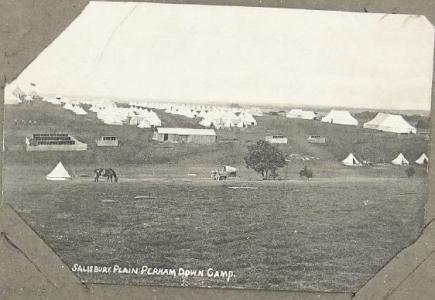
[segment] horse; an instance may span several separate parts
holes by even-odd
[[[276,169],[271,169],[269,177],[270,176],[274,181],[279,175],[276,171]]]
[[[116,172],[111,168],[106,169],[102,168],[98,168],[100,169],[95,169],[94,172],[95,175],[94,182],[98,182],[100,176],[105,177],[107,177],[107,181],[113,182],[113,177],[116,183],[117,181],[118,183],[118,178]]]
[[[409,178],[413,177],[416,173],[415,169],[412,167],[410,167],[406,169],[405,172],[408,178]]]
[[[299,173],[300,177],[306,177],[307,179],[308,180],[313,177],[313,173],[310,169],[305,166],[303,169],[301,169]]]
[[[211,179],[214,180],[222,181],[227,179],[228,176],[226,172],[222,173],[217,170],[213,170],[212,172],[211,170]]]

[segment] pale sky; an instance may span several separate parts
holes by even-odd
[[[433,26],[423,17],[411,16],[300,10],[291,9],[112,2],[91,2],[59,37],[34,60],[8,88],[13,90],[18,83],[25,91],[32,81],[41,94],[108,96],[122,98],[135,98],[177,102],[211,102],[259,104],[343,106],[351,107],[430,110],[434,40]]]

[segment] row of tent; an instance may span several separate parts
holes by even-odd
[[[145,108],[135,107],[131,107],[132,111],[133,111],[134,115],[130,116],[130,119],[129,124],[131,125],[135,125],[140,128],[147,128],[163,126],[161,120],[158,116],[153,110],[149,110]]]
[[[217,129],[235,127],[239,128],[243,128],[251,126],[257,126],[257,121],[251,113],[245,111],[238,113],[238,115],[232,112],[222,111],[212,111],[203,115],[203,119],[198,123],[205,127],[209,127],[213,126]]]
[[[362,165],[356,158],[353,154],[354,153],[350,153],[342,162],[343,165],[350,166],[362,166]],[[404,166],[408,166],[409,162],[401,152],[396,158],[390,162],[394,165]],[[425,153],[423,153],[415,162],[416,164],[421,165],[426,165],[429,163],[429,159]]]
[[[90,104],[90,111],[96,113],[98,118],[106,124],[113,125],[121,125],[126,124],[135,125],[141,128],[148,128],[161,126],[161,121],[155,112],[148,108],[161,109],[167,113],[179,115],[189,118],[201,118],[201,125],[207,127],[213,126],[217,129],[229,127],[237,127],[241,128],[255,125],[258,123],[253,116],[263,116],[262,109],[254,107],[247,109],[239,107],[211,105],[189,104],[180,104],[156,102],[130,102],[128,108],[122,107],[117,107],[116,103],[104,99],[86,101],[85,99],[77,100],[72,100],[66,97],[56,96],[52,97],[48,96],[43,98],[44,101],[57,105],[63,105],[63,108],[69,110],[78,115],[87,115],[86,111],[80,104]],[[18,100],[26,95],[18,86],[13,93]],[[20,103],[22,101],[17,101],[16,104]]]
[[[47,180],[59,181],[72,179],[70,175],[61,162],[59,162],[55,167],[46,177]],[[342,162],[343,165],[350,166],[362,166],[362,165],[351,152]],[[404,157],[401,152],[392,162],[392,164],[402,166],[409,166],[409,161]],[[415,162],[416,164],[423,165],[428,165],[429,159],[424,152]]]
[[[98,101],[92,101],[88,101],[91,106],[90,110],[97,113],[97,117],[107,124],[116,125],[120,125],[125,123],[128,117],[134,116],[134,109],[145,109],[145,107],[165,110],[166,113],[180,115],[190,118],[202,118],[200,125],[207,127],[213,126],[217,129],[232,127],[237,127],[241,128],[256,125],[255,117],[264,115],[262,111],[259,107],[244,108],[236,106],[224,106],[192,104],[181,104],[154,102],[130,102],[130,109],[118,108],[114,102],[104,100]],[[388,114],[380,112],[371,120],[363,124],[364,128],[396,133],[416,133],[416,128],[408,123],[401,115]],[[343,110],[331,110],[328,114],[321,119],[322,122],[334,124],[358,126],[359,122],[352,115],[349,111]],[[88,113],[80,106],[80,102],[67,99],[60,96],[46,97],[42,100],[58,105],[64,103],[64,108],[69,110],[78,115],[84,115]],[[15,98],[17,103],[28,100],[42,99],[36,92],[34,88],[27,94],[18,86],[11,92]],[[315,112],[308,110],[304,110],[295,108],[286,113],[287,118],[293,118],[313,120],[319,117]],[[145,129],[149,126],[159,126],[160,120],[152,114],[150,115],[144,115],[141,119],[145,120],[140,127]],[[146,118],[150,116],[150,121]]]
[[[66,104],[62,107],[65,109],[69,110],[78,115],[87,115],[87,113],[80,105],[76,105],[69,103],[64,103]]]
[[[145,103],[131,102],[130,105],[137,107],[147,107],[159,109],[164,109],[165,113],[176,115],[180,115],[189,118],[199,118],[202,120],[198,123],[205,127],[213,127],[217,129],[235,127],[241,128],[258,125],[254,116],[262,116],[263,112],[258,108],[251,108],[247,109],[239,107],[209,105],[185,104],[163,103]]]
[[[9,94],[6,92],[6,88],[8,88],[8,86],[6,86],[5,91],[5,96],[4,103],[7,104],[19,104],[25,102],[29,102],[42,99],[36,91],[32,85],[30,85],[30,86],[27,93],[22,90],[19,86],[16,86],[14,90]]]
[[[225,110],[226,111],[230,111],[234,113],[238,113],[245,112],[252,114],[254,116],[263,116],[263,112],[260,108],[256,107],[243,108],[238,106],[224,105],[200,104],[179,104],[168,102],[138,102],[136,101],[128,103],[132,106],[146,107],[156,109],[163,110],[168,113],[175,114],[183,115],[190,118],[199,117],[204,117],[204,114],[208,112],[219,111]]]
[[[256,125],[256,121],[254,117],[263,115],[262,111],[259,107],[243,108],[236,106],[225,106],[194,104],[180,104],[156,102],[139,102],[130,102],[130,107],[151,108],[165,110],[166,113],[181,115],[190,118],[200,117],[202,120],[200,124],[206,127],[213,126],[217,128],[234,127],[245,127]],[[416,133],[416,128],[408,123],[401,115],[388,114],[380,112],[371,120],[363,124],[363,128],[371,129],[396,133]],[[117,125],[123,124],[128,116],[128,112],[118,109],[115,104],[105,101],[89,101],[92,106],[90,110],[97,113],[101,112],[99,119],[108,124]],[[322,122],[335,124],[356,126],[360,123],[354,118],[350,112],[345,110],[331,110],[328,114],[321,119]],[[65,98],[59,96],[43,98],[46,101],[55,104],[65,103],[64,107],[79,115],[83,115],[87,113],[78,103],[74,103]],[[11,93],[15,99],[12,104],[20,103],[27,100],[42,99],[36,92],[32,85],[31,90],[27,95],[18,85]],[[289,118],[296,118],[300,119],[313,120],[319,116],[313,111],[294,108],[285,114]],[[148,126],[146,121],[142,126]]]
[[[160,119],[154,111],[139,107],[132,106],[128,107],[118,107],[115,102],[101,100],[94,102],[89,101],[90,106],[89,111],[96,113],[98,119],[109,125],[120,125],[127,124],[134,125],[140,128],[148,128],[161,126],[162,124]],[[54,97],[50,97],[43,99],[46,101],[55,104],[64,104],[62,108],[69,110],[78,115],[86,115],[87,113],[80,105],[82,101],[72,100],[58,96]]]
[[[137,102],[133,102],[129,103],[129,107],[117,107],[115,102],[101,100],[93,102],[89,110],[97,114],[97,118],[110,125],[119,125],[126,124],[129,118],[128,124],[137,126],[141,128],[161,127],[161,120],[155,112],[147,108],[165,109],[165,112],[190,118],[202,118],[199,124],[205,127],[214,127],[217,129],[231,127],[238,127],[240,128],[257,125],[257,122],[250,111],[240,108],[235,108],[222,106],[206,105],[166,104],[149,102],[145,103]],[[45,99],[43,99],[54,104],[64,104],[63,108],[71,111],[79,115],[84,115],[88,113],[80,106],[80,102],[57,96]],[[253,111],[258,115],[263,115],[262,110],[253,108]]]
[[[144,108],[140,108],[131,106],[127,108],[122,107],[118,107],[114,106],[108,107],[101,109],[97,109],[97,118],[101,119],[105,124],[114,125],[120,125],[127,124],[134,125],[140,128],[148,128],[161,126],[162,124],[161,120],[155,112],[151,110]]]
[[[400,133],[416,133],[416,128],[408,123],[401,115],[390,114],[379,112],[373,119],[363,124],[363,128],[378,130],[387,132]],[[349,111],[341,110],[331,110],[328,114],[321,119],[322,122],[334,124],[357,126],[359,124],[358,120],[353,117]],[[313,120],[317,118],[317,114],[312,111],[297,109],[291,109],[285,116],[289,118],[296,118],[300,119]]]
[[[263,116],[263,111],[258,107],[243,108],[236,105],[223,105],[201,104],[178,104],[171,102],[132,101],[128,103],[131,107],[135,107],[157,109],[166,111],[168,113],[182,115],[189,118],[200,117],[204,117],[205,112],[206,113],[217,111],[230,111],[234,113],[240,113],[244,112],[253,116]],[[91,111],[95,112],[113,107],[114,102],[107,99],[79,99],[73,100],[66,97],[58,95],[40,97],[36,90],[36,85],[33,83],[29,83],[29,88],[25,88],[28,92],[23,91],[19,86],[15,86],[14,90],[10,89],[12,88],[9,84],[6,88],[9,92],[5,96],[5,104],[18,104],[27,100],[29,101],[39,99],[53,104],[60,105],[68,103],[72,106],[66,109],[70,109],[81,104],[88,104],[92,106]]]

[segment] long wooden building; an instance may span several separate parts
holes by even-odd
[[[215,143],[217,139],[216,132],[212,129],[204,129],[182,128],[166,128],[158,127],[155,131],[152,139],[160,142],[181,143],[207,144],[211,144]]]
[[[66,133],[41,133],[39,134],[33,134],[31,138],[26,137],[25,141],[26,145],[26,151],[87,151],[87,144],[81,142],[72,136]]]

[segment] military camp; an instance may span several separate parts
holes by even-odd
[[[321,242],[322,253],[338,253],[345,265],[352,262],[351,272],[358,274],[348,287],[357,285],[376,269],[376,263],[371,271],[364,271],[367,267],[366,252],[379,261],[389,260],[390,254],[407,245],[420,228],[415,219],[421,211],[426,191],[428,157],[427,128],[408,129],[408,121],[394,122],[406,130],[368,126],[370,112],[355,112],[339,113],[316,109],[316,114],[331,117],[330,121],[300,117],[293,117],[294,113],[281,115],[274,113],[280,108],[268,107],[233,107],[222,105],[208,105],[141,102],[92,101],[59,96],[21,102],[19,97],[10,105],[6,105],[5,140],[5,195],[41,234],[69,232],[68,239],[52,240],[51,245],[71,265],[81,252],[77,245],[92,238],[92,247],[101,247],[97,257],[107,257],[111,251],[124,255],[125,251],[115,242],[121,231],[135,251],[142,247],[141,237],[149,234],[156,243],[146,250],[156,262],[165,263],[158,254],[170,248],[176,250],[167,254],[169,258],[188,262],[192,256],[183,254],[183,237],[191,240],[190,250],[195,256],[200,247],[208,246],[203,258],[212,262],[213,256],[226,257],[229,266],[242,258],[247,262],[259,259],[254,253],[264,246],[270,252],[279,251],[268,240],[293,233],[283,246],[291,252],[283,252],[277,266],[271,263],[262,271],[272,273],[279,270],[288,276],[296,276],[280,268],[298,252],[304,257],[303,263],[326,266],[328,262],[315,258]],[[267,141],[284,154],[286,165],[266,181],[244,163],[248,148],[260,140]],[[261,217],[267,210],[279,219],[265,227]],[[224,230],[227,218],[238,220],[238,229]],[[357,243],[344,247],[340,241],[343,235],[351,236]],[[379,243],[386,251],[372,251],[372,239],[384,241]],[[218,240],[203,240],[207,231]],[[162,230],[159,237],[155,236],[153,223]],[[411,166],[416,173],[409,179],[406,172]],[[248,236],[256,242],[246,243],[239,239]],[[348,213],[336,212],[337,205]],[[324,276],[313,268],[314,276]],[[87,255],[89,263],[97,258]],[[27,183],[24,189],[17,181]],[[428,116],[420,115],[418,119],[425,120]],[[174,238],[175,231],[181,239]],[[314,282],[305,277],[304,282]],[[113,241],[107,249],[107,241]],[[410,116],[402,115],[404,121]],[[243,277],[248,280],[249,272]],[[172,230],[175,223],[178,229]]]

